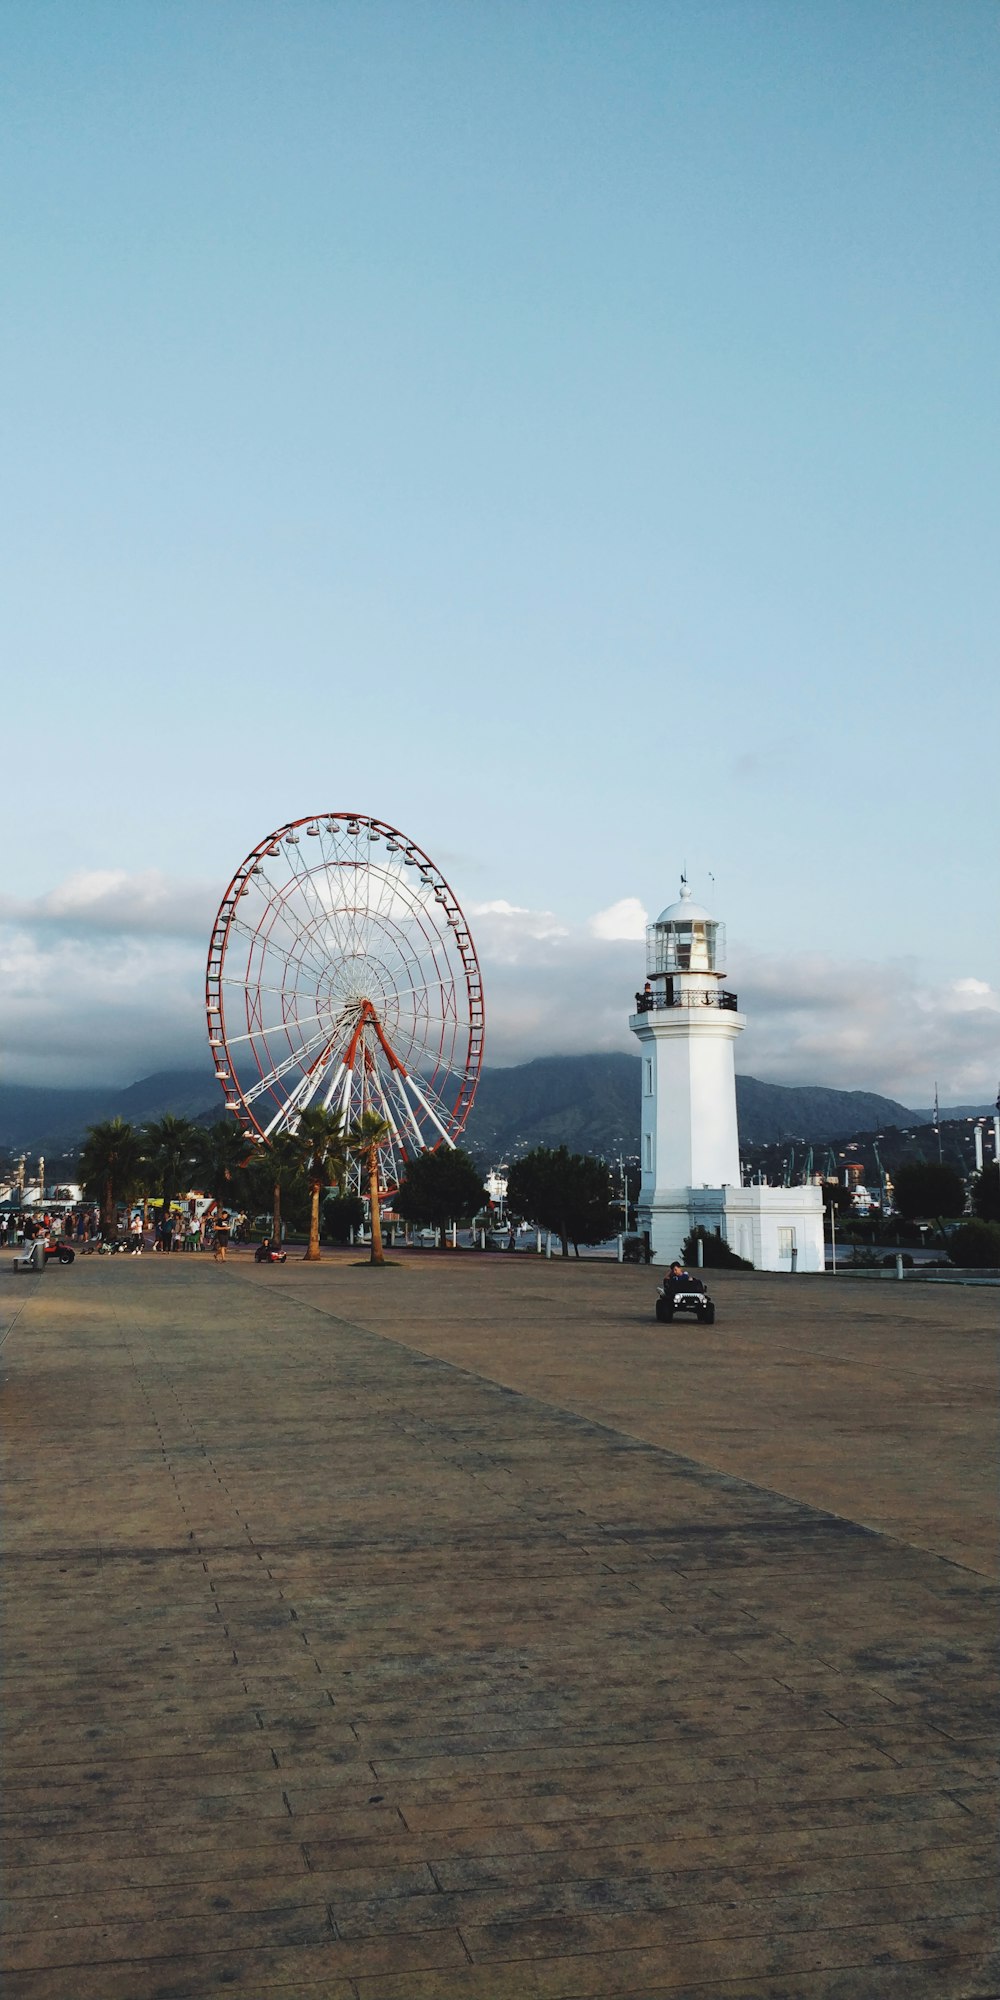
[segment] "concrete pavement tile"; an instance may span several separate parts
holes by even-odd
[[[64,1885],[57,1894],[42,1878],[32,1885],[16,1880],[7,1882],[5,1934],[15,1936],[32,1930],[81,1929],[95,1922],[125,1924],[177,1921],[197,1918],[213,1920],[217,1913],[256,1912],[276,1919],[308,1905],[320,1905],[324,1911],[335,1896],[353,1900],[378,1893],[379,1898],[409,1900],[421,1895],[441,1897],[425,1863],[398,1869],[355,1868],[321,1875],[306,1871],[304,1860],[297,1873],[282,1875],[273,1867],[263,1876],[206,1879],[203,1873],[184,1884],[151,1884],[113,1890],[101,1882],[99,1920],[92,1896],[80,1882]]]
[[[996,1902],[991,1864],[983,1859],[977,1873],[924,1877],[882,1874],[877,1884],[856,1876],[839,1889],[817,1882],[793,1885],[754,1874],[646,1875],[640,1872],[508,1886],[419,1898],[383,1899],[342,1894],[332,1902],[338,1930],[342,1936],[388,1935],[412,1929],[460,1927],[474,1958],[533,1955],[523,1944],[529,1933],[544,1945],[553,1934],[560,1938],[571,1919],[576,1948],[600,1949],[604,1936],[623,1946],[697,1937],[743,1936],[837,1928],[868,1922],[901,1924],[932,1916],[943,1906],[944,1915],[990,1915]],[[508,1950],[508,1931],[519,1947]]]
[[[610,1874],[644,1882],[657,1876],[696,1896],[704,1892],[741,1894],[778,1892],[781,1888],[806,1893],[860,1884],[922,1881],[954,1876],[963,1881],[990,1872],[992,1850],[981,1838],[943,1845],[935,1822],[913,1828],[865,1829],[864,1852],[858,1855],[855,1828],[728,1838],[722,1850],[719,1842],[682,1840],[544,1852],[431,1858],[435,1878],[445,1893],[523,1883],[600,1880]]]
[[[324,1967],[332,1978],[356,1976],[361,1969],[386,1975],[466,1965],[469,1958],[455,1930],[342,1940],[337,1937],[324,1906],[305,1905],[296,1911],[216,1912],[208,1919],[186,1917],[171,1921],[100,1924],[13,1937],[6,1946],[6,1974],[62,1968],[67,1988],[75,1989],[79,1969],[103,1967],[111,1980],[130,1962],[192,1960],[228,1950],[245,1953],[272,1950],[301,1953],[322,1949]]]
[[[851,1993],[850,1979],[858,2000],[869,2000],[864,1979],[910,1962],[923,1982],[923,1994],[936,1996],[947,1976],[966,1973],[960,1961],[982,1959],[982,1938],[975,1930],[959,1923],[910,1930],[858,1928],[806,1938],[784,1938],[768,1943],[742,1939],[735,1949],[722,1942],[703,1940],[695,1944],[574,1953],[571,1947],[548,1958],[478,1964],[450,1976],[358,1977],[358,2000],[437,2000],[654,2000],[654,1996],[692,1989],[717,1994],[736,1978],[756,1991],[762,1983],[785,1988],[786,2000],[797,2000],[801,1983],[812,1974],[838,1980]]]
[[[979,1944],[988,1937],[996,1900],[993,1879],[981,1877],[976,1882],[939,1886],[929,1894],[927,1885],[886,1885],[845,1896],[822,1895],[762,1897],[739,1898],[690,1902],[675,1891],[662,1898],[635,1896],[636,1907],[614,1906],[614,1894],[600,1885],[589,1910],[585,1884],[580,1895],[567,1894],[569,1885],[558,1885],[551,1895],[552,1914],[481,1923],[460,1917],[463,1899],[455,1898],[456,1916],[474,1962],[556,1956],[565,1950],[602,1952],[644,1950],[705,1940],[715,1945],[728,1938],[738,1952],[762,1938],[777,1950],[787,1937],[832,1937],[869,1926],[889,1930],[921,1924],[931,1933],[940,1922],[945,1941],[956,1927]]]
[[[321,1903],[287,1911],[242,1912],[235,1916],[220,1912],[207,1919],[187,1918],[174,1921],[92,1922],[75,1928],[59,1927],[43,1932],[35,1928],[11,1935],[4,1944],[7,1973],[61,1966],[68,1976],[79,1966],[117,1965],[132,1959],[169,1958],[175,1954],[184,1956],[220,1949],[253,1949],[270,1946],[299,1947],[324,1943],[332,1936],[326,1905]]]
[[[127,1852],[113,1858],[82,1845],[76,1860],[62,1850],[57,1858],[35,1865],[6,1866],[4,1876],[6,1904],[12,1923],[20,1919],[20,1905],[57,1897],[64,1907],[86,1898],[89,1910],[112,1915],[115,1898],[142,1897],[147,1893],[169,1897],[174,1888],[191,1889],[198,1893],[231,1894],[234,1887],[262,1901],[261,1882],[293,1883],[311,1874],[300,1846],[264,1846],[227,1853],[196,1848],[177,1853],[138,1855]]]
[[[148,1961],[130,1960],[116,1966],[72,1968],[71,2000],[209,2000],[209,1996],[237,1992],[252,1996],[281,1991],[299,2000],[356,2000],[356,1985],[321,1969],[326,1964],[322,1947],[306,1951],[226,1952]],[[69,2000],[65,1967],[13,1974],[5,1985],[5,2000]]]

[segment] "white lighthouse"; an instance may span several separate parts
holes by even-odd
[[[746,1024],[735,993],[725,987],[725,927],[693,899],[683,876],[679,898],[647,930],[647,978],[629,1025],[639,1041],[641,1057],[641,1182],[638,1203],[638,1227],[648,1238],[653,1261],[664,1264],[679,1255],[688,1231],[699,1225],[724,1237],[732,1249],[762,1270],[823,1271],[822,1190],[815,1186],[787,1188],[742,1187],[735,1087],[735,1043]]]

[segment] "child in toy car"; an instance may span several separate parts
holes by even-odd
[[[692,1312],[702,1324],[714,1324],[716,1307],[707,1294],[703,1280],[690,1275],[678,1259],[673,1261],[657,1295],[655,1309],[657,1321],[670,1323],[677,1311]]]

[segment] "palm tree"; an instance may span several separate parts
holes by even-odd
[[[378,1176],[379,1170],[378,1149],[390,1137],[392,1130],[389,1121],[371,1109],[366,1109],[350,1129],[347,1141],[349,1151],[358,1155],[362,1160],[367,1171],[371,1221],[371,1243],[370,1262],[374,1265],[385,1265],[382,1240]]]
[[[288,1136],[295,1141],[295,1156],[308,1181],[311,1199],[308,1246],[305,1255],[307,1261],[320,1261],[319,1232],[320,1200],[325,1187],[340,1183],[346,1167],[346,1150],[341,1115],[319,1108],[309,1108],[301,1113],[295,1133]]]
[[[256,1150],[241,1126],[233,1120],[222,1119],[200,1132],[195,1171],[205,1183],[206,1192],[223,1207],[230,1209],[238,1206],[239,1180],[244,1171],[256,1158]]]
[[[80,1154],[78,1171],[82,1185],[100,1203],[102,1231],[106,1238],[114,1234],[116,1225],[116,1210],[119,1201],[128,1201],[140,1179],[142,1155],[139,1135],[130,1123],[117,1117],[89,1128]]]
[[[272,1207],[271,1241],[280,1247],[282,1224],[282,1195],[291,1191],[303,1178],[303,1161],[296,1135],[286,1132],[277,1134],[268,1144],[255,1152],[252,1164],[252,1177],[257,1199],[262,1207],[268,1201]]]
[[[204,1133],[189,1120],[168,1113],[158,1120],[146,1124],[143,1129],[143,1151],[147,1165],[160,1186],[165,1215],[175,1194],[188,1184],[198,1165],[203,1146]]]

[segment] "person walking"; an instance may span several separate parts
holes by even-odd
[[[215,1221],[213,1251],[214,1261],[219,1262],[226,1262],[226,1254],[230,1237],[230,1227],[228,1217],[221,1211],[217,1216]]]

